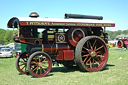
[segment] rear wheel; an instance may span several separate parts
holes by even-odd
[[[117,47],[120,48],[121,48],[125,45],[123,45],[123,41],[121,40],[120,39],[117,43]]]
[[[47,53],[43,52],[36,52],[31,55],[30,56],[29,60],[28,58],[27,66],[29,73],[35,77],[42,77],[47,75],[50,71],[52,66],[52,62],[50,57]]]
[[[84,71],[98,71],[103,69],[106,65],[108,58],[108,52],[106,44],[102,38],[95,36],[87,36],[89,37],[85,37],[80,40],[77,45],[75,52],[75,60],[78,66]]]
[[[27,68],[27,63],[28,57],[27,52],[24,52],[22,53],[17,57],[16,62],[16,67],[19,72],[24,74],[28,73]]]

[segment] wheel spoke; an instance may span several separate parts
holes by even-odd
[[[19,62],[24,63],[23,61],[19,61]]]
[[[88,56],[84,59],[84,62],[87,60]]]
[[[44,64],[48,64],[48,62],[41,62]]]
[[[39,59],[39,63],[41,61],[40,57],[38,57]]]
[[[91,67],[94,67],[94,63],[95,59],[93,57],[93,66]]]
[[[92,64],[90,59],[90,68],[92,68]]]
[[[91,55],[89,54],[87,54],[85,55],[81,56],[84,57]]]
[[[96,51],[104,47],[103,45],[101,46],[94,51]]]
[[[22,66],[26,64],[21,64],[18,66]]]
[[[85,53],[87,52],[83,51],[81,52]]]
[[[33,71],[34,71],[39,68],[38,67],[37,65],[36,69],[35,67]]]
[[[101,61],[99,58],[97,58],[99,62],[100,65]]]
[[[84,47],[81,47],[84,49],[88,51],[89,52],[91,50]]]
[[[38,66],[36,73],[37,75],[38,72],[38,68],[39,68]]]
[[[95,61],[96,63],[97,65],[98,63],[98,67],[100,65],[99,62]]]
[[[93,50],[93,47],[91,45],[91,50]]]
[[[22,71],[25,67],[24,65],[23,68],[21,69]]]
[[[47,68],[47,66],[43,65],[42,66]]]
[[[26,68],[25,66],[25,70],[26,72]]]
[[[46,70],[42,68],[45,73],[46,71]]]
[[[91,43],[88,41],[89,44],[91,49],[92,49]]]
[[[87,48],[89,48],[89,45],[87,40]]]
[[[96,40],[95,40],[93,44],[93,48],[95,46]]]
[[[97,56],[102,58],[106,56],[101,55],[97,55]]]
[[[37,63],[37,59],[36,58],[32,58],[36,61]]]
[[[42,62],[46,61],[47,58],[45,58]]]
[[[31,64],[37,64],[37,62],[33,61],[32,60]]]
[[[21,59],[25,62],[24,58]]]
[[[40,60],[42,61],[43,55]]]
[[[42,67],[40,67],[40,74],[42,74]]]
[[[91,56],[87,61],[86,64],[91,60]]]
[[[88,50],[87,48],[83,47],[82,46],[83,49]]]
[[[101,52],[102,51],[99,51],[95,53],[97,53],[97,54]]]
[[[32,65],[30,66],[38,66],[34,64]]]
[[[94,52],[96,49],[96,45],[94,48]]]

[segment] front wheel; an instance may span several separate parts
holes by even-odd
[[[27,66],[29,73],[35,77],[42,77],[47,75],[50,71],[52,66],[52,62],[50,57],[47,53],[43,52],[36,52],[31,55],[30,56],[29,60],[28,58]]]
[[[108,52],[106,44],[103,39],[97,36],[89,36],[82,38],[78,43],[76,47],[75,54],[75,60],[78,66],[84,71],[98,71],[103,69],[106,65],[108,58]]]
[[[22,53],[17,57],[16,62],[16,67],[19,72],[23,74],[27,74],[28,73],[27,70],[27,64],[28,56],[27,52],[24,52]]]

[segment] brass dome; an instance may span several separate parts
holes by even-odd
[[[33,12],[28,16],[34,18],[40,17],[39,16],[36,12]]]

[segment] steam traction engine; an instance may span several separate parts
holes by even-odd
[[[18,71],[25,74],[28,72],[34,76],[35,77],[42,77],[47,75],[50,71],[52,67],[52,62],[53,60],[57,62],[58,63],[62,63],[65,67],[70,68],[71,68],[76,65],[82,70],[85,71],[98,71],[103,69],[106,65],[108,58],[108,52],[106,44],[108,42],[107,39],[107,33],[105,33],[105,27],[114,27],[115,23],[111,21],[109,21],[101,20],[104,18],[101,16],[91,16],[83,15],[69,14],[65,14],[65,19],[59,19],[41,18],[37,18],[40,16],[36,13],[31,13],[29,18],[18,17],[14,17],[9,20],[8,25],[9,28],[17,28],[17,32],[16,34],[14,30],[14,40],[15,42],[26,43],[27,45],[26,49],[27,51],[22,53],[17,57],[16,62],[16,67]],[[86,20],[88,19],[94,19],[92,20]],[[72,18],[77,18],[75,19],[70,19]]]
[[[123,48],[123,47],[127,49],[128,49],[128,38],[124,38],[122,39],[118,39],[117,46],[119,48]]]

